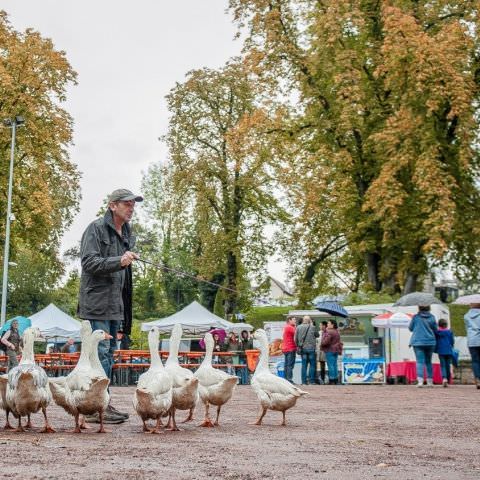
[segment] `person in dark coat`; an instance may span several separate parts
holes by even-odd
[[[108,378],[111,378],[114,352],[116,348],[117,330],[122,329],[127,335],[130,334],[132,315],[132,276],[131,263],[139,257],[133,252],[135,241],[129,223],[133,215],[136,202],[143,201],[143,198],[125,189],[117,189],[108,197],[108,207],[104,217],[93,221],[87,228],[82,236],[80,253],[82,270],[81,274],[78,313],[79,318],[90,321],[93,330],[100,329],[111,335],[111,339],[100,342],[98,349],[100,362]],[[104,415],[104,423],[120,423],[128,419],[128,414],[120,412],[110,404]],[[98,416],[85,417],[87,421],[99,421]]]

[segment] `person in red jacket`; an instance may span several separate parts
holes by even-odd
[[[295,337],[296,321],[295,317],[287,317],[286,324],[283,330],[283,337],[282,350],[284,354],[284,369],[285,379],[292,383],[293,383],[293,369],[295,364],[296,356],[296,344],[294,338]]]

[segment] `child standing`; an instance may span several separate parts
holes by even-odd
[[[447,387],[451,377],[451,368],[453,357],[454,336],[452,332],[448,327],[448,322],[444,319],[440,319],[438,323],[439,328],[436,333],[437,340],[436,351],[439,357],[441,366],[443,387]]]

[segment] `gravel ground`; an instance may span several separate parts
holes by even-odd
[[[201,405],[197,411],[195,422],[181,426],[182,431],[153,435],[141,433],[141,422],[133,411],[131,400],[135,387],[116,387],[112,389],[114,404],[132,415],[125,424],[107,426],[110,433],[97,435],[93,429],[81,434],[72,434],[73,419],[55,405],[49,408],[50,421],[58,433],[52,434],[37,433],[42,424],[42,414],[33,416],[34,429],[26,434],[0,430],[0,445],[3,461],[0,478],[23,479],[136,479],[152,478],[185,479],[219,478],[233,480],[272,479],[370,479],[374,477],[401,479],[480,479],[480,392],[472,386],[455,386],[448,388],[419,389],[412,386],[320,386],[304,387],[311,394],[300,399],[296,406],[287,413],[287,427],[280,427],[281,413],[268,412],[261,427],[249,425],[257,416],[258,404],[250,386],[237,386],[233,399],[225,406],[220,419],[221,426],[213,429],[196,427],[204,412]],[[180,411],[178,416],[181,420],[185,413]]]

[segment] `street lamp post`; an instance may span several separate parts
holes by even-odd
[[[23,125],[24,121],[23,117],[17,116],[13,119],[8,119],[4,120],[4,125],[12,129],[10,158],[9,179],[8,189],[7,212],[5,237],[3,275],[2,286],[2,294],[0,316],[0,326],[4,325],[6,318],[7,288],[8,284],[9,249],[10,235],[11,210],[12,202],[13,178],[14,156],[16,133],[17,127]]]

